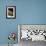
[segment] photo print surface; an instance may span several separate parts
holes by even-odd
[[[9,16],[13,16],[13,8],[8,8],[8,14]]]
[[[46,41],[46,25],[25,25],[27,24],[23,25],[25,24],[21,25],[21,23],[18,28],[20,28],[20,31],[19,29],[20,33],[20,40],[26,40],[39,41]],[[18,33],[19,33],[19,32],[18,32]]]

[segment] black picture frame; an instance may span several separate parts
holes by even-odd
[[[16,6],[6,6],[6,19],[16,19]]]

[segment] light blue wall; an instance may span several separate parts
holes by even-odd
[[[27,24],[46,24],[46,0],[18,0],[16,1],[17,7],[17,17],[19,17],[20,22],[17,22],[22,24],[24,24],[22,23]]]
[[[17,6],[16,5],[16,0],[0,0],[0,43],[8,43],[8,34],[11,32],[16,32],[17,35],[17,19],[6,19],[6,6],[13,5]],[[16,41],[14,42],[17,42],[17,38]]]
[[[46,0],[0,0],[0,43],[8,43],[8,41],[7,37],[10,31],[11,32],[16,32],[16,35],[18,30],[17,29],[17,24],[46,24]],[[15,5],[16,7],[16,19],[6,19],[6,6],[10,6],[8,5]],[[17,40],[16,41],[17,43]]]

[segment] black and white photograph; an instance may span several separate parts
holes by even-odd
[[[16,19],[16,6],[7,6],[6,11],[6,18],[9,19]]]

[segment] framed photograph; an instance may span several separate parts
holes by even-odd
[[[23,43],[24,41],[25,40],[38,41],[46,41],[46,24],[18,24],[18,42],[20,42]],[[22,42],[22,41],[23,41],[23,42]]]
[[[7,6],[6,9],[6,18],[9,19],[16,19],[16,6]]]

